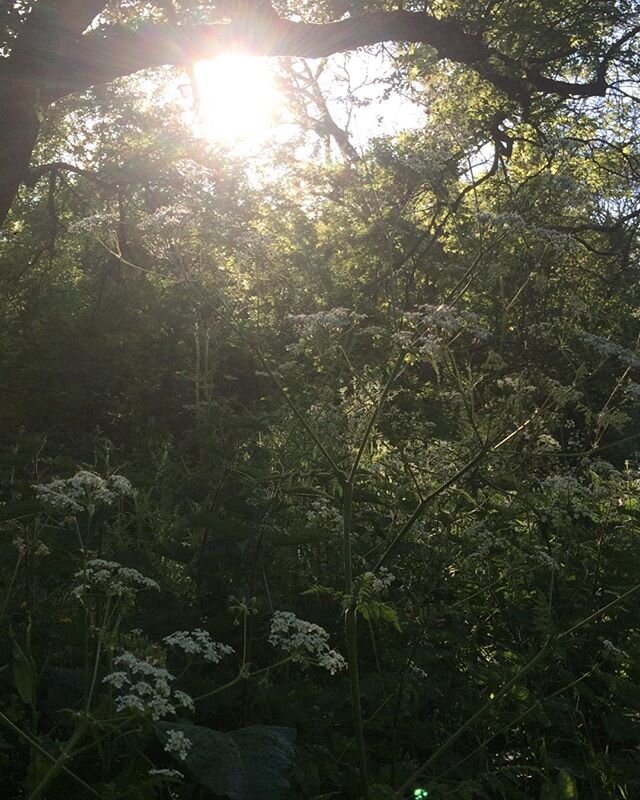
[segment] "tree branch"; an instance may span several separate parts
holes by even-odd
[[[605,76],[600,74],[591,81],[576,83],[542,76],[538,67],[514,64],[513,60],[488,46],[479,35],[466,32],[458,21],[447,19],[437,19],[425,12],[392,11],[368,13],[335,22],[320,24],[296,22],[270,15],[242,16],[227,24],[183,25],[149,24],[134,30],[113,26],[105,31],[88,33],[61,56],[53,81],[49,81],[48,93],[52,99],[144,69],[164,65],[180,65],[234,50],[241,50],[254,55],[317,58],[389,41],[422,44],[433,47],[441,58],[468,65],[484,78],[514,98],[528,97],[533,90],[566,98],[573,96],[604,96],[608,87]]]

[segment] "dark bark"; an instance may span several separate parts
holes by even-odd
[[[20,185],[28,174],[31,155],[37,139],[39,126],[36,96],[22,94],[18,96],[5,96],[2,105],[2,116],[0,120],[0,225],[5,219]]]

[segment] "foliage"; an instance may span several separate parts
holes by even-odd
[[[638,431],[640,392],[638,241],[639,142],[636,99],[620,93],[589,99],[508,96],[468,67],[440,61],[422,44],[396,47],[387,92],[402,91],[424,106],[424,127],[362,141],[358,149],[330,145],[325,161],[300,157],[316,133],[309,129],[250,158],[196,137],[171,89],[176,73],[125,79],[59,101],[45,120],[36,155],[39,164],[71,160],[84,170],[44,173],[16,200],[1,250],[0,551],[0,792],[6,797],[199,798],[546,798],[638,797],[640,708]],[[545,65],[584,73],[631,10],[623,3],[494,3],[490,27],[484,4],[441,1],[430,12],[486,28],[495,47],[529,63],[547,30]],[[299,6],[319,23],[348,12],[350,3]],[[133,4],[113,4],[109,12],[137,25]],[[183,11],[198,20],[202,3],[184,3]],[[635,55],[624,51],[622,61],[631,81]]]

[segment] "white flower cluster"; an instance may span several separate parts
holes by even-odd
[[[543,479],[540,485],[543,490],[555,492],[561,494],[573,495],[584,494],[585,487],[581,485],[577,478],[568,474],[552,474]]]
[[[167,733],[167,740],[164,746],[165,752],[175,755],[177,758],[183,761],[187,758],[189,751],[192,746],[192,742],[182,731],[176,730],[169,730]]]
[[[118,669],[105,677],[102,681],[120,691],[115,700],[116,711],[136,711],[144,714],[149,713],[153,720],[158,720],[176,713],[177,708],[195,709],[192,698],[184,692],[172,689],[171,682],[176,679],[167,669],[152,661],[140,659],[131,652],[125,651],[114,659],[114,664]]]
[[[164,638],[163,641],[166,645],[180,649],[187,655],[202,656],[206,662],[215,664],[219,663],[224,656],[233,654],[235,652],[233,648],[225,644],[213,641],[209,633],[199,628],[192,631],[177,631]]]
[[[622,661],[631,659],[628,653],[615,645],[608,639],[603,639],[602,642],[604,652],[615,660]]]
[[[327,498],[313,500],[305,514],[307,527],[315,527],[324,529],[329,532],[336,534],[341,533],[343,524],[342,515],[338,509],[331,505]]]
[[[635,353],[619,344],[603,337],[586,331],[580,331],[580,337],[585,343],[590,346],[603,356],[615,358],[625,365],[637,368],[640,364],[640,359]]]
[[[464,535],[467,540],[471,542],[474,549],[469,558],[473,560],[483,560],[487,558],[497,545],[501,544],[497,535],[486,527],[483,522],[478,521],[471,524],[466,530]]]
[[[326,669],[333,674],[345,667],[346,663],[341,654],[329,648],[328,642],[329,636],[328,632],[320,626],[298,618],[293,612],[277,611],[273,615],[269,638],[269,643],[292,654],[294,661],[301,663],[310,661]]]
[[[367,584],[371,592],[375,594],[384,594],[395,580],[396,576],[392,574],[389,570],[382,566],[377,573],[367,572],[362,575],[362,581]]]
[[[105,235],[116,229],[118,224],[115,214],[106,212],[101,212],[88,216],[82,219],[70,226],[70,232],[74,234]]]
[[[310,314],[292,315],[289,317],[300,331],[306,335],[312,335],[323,330],[341,330],[349,327],[365,319],[364,315],[358,314],[346,308],[338,307],[327,311],[323,311]]]
[[[193,220],[193,212],[186,207],[180,204],[161,206],[139,223],[138,228],[143,231],[161,232],[165,234],[182,232],[187,225]]]
[[[640,400],[640,386],[636,383],[630,382],[625,388],[625,394],[629,397],[634,400]]]
[[[553,570],[556,570],[560,568],[560,565],[557,560],[552,557],[548,552],[541,547],[536,547],[534,550],[534,558],[541,564]]]
[[[89,594],[99,594],[128,599],[132,599],[140,591],[148,589],[160,590],[157,582],[143,575],[135,569],[123,566],[117,562],[100,559],[93,559],[88,561],[85,568],[75,572],[74,579],[78,582],[71,591],[72,595],[79,599]]]
[[[490,224],[496,227],[505,226],[517,230],[521,230],[526,226],[521,215],[517,213],[501,213],[481,212],[477,214],[477,221],[482,224]]]
[[[70,478],[55,480],[47,484],[39,484],[34,486],[38,499],[53,510],[59,511],[69,514],[74,514],[85,511],[93,514],[98,506],[111,506],[120,499],[134,496],[135,492],[129,480],[123,476],[115,474],[106,479],[93,472],[86,470],[80,470]]]

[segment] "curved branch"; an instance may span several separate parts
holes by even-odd
[[[35,185],[40,178],[47,174],[51,175],[62,171],[71,172],[81,176],[101,187],[112,191],[116,189],[118,185],[103,180],[92,171],[64,162],[58,161],[40,165],[32,169],[24,182],[27,186],[31,187]]]
[[[600,74],[590,81],[579,83],[550,78],[540,74],[539,67],[517,64],[485,43],[480,35],[467,32],[459,22],[449,19],[438,19],[425,12],[392,11],[367,13],[335,22],[316,24],[292,21],[272,15],[257,15],[251,18],[241,17],[225,24],[183,25],[148,24],[136,30],[114,27],[85,35],[60,58],[53,80],[48,80],[48,94],[52,99],[144,69],[164,65],[182,65],[233,50],[241,50],[254,55],[317,58],[384,42],[425,44],[435,49],[441,58],[468,65],[484,78],[509,95],[516,98],[526,97],[535,91],[567,98],[573,96],[603,96],[608,88],[605,76]]]

